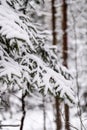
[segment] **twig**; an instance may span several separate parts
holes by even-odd
[[[13,125],[7,124],[9,125],[1,124],[0,127],[19,127],[21,125],[17,124],[19,125]]]
[[[76,74],[76,78],[77,92],[78,102],[78,106],[77,107],[80,112],[78,115],[80,120],[81,126],[81,130],[83,130],[84,127],[84,130],[86,130],[86,129],[82,121],[82,115],[80,107],[80,101],[79,92],[80,94],[79,86],[78,75],[79,77],[78,72],[78,68],[77,57],[78,59],[77,54],[77,50],[78,46],[77,45],[77,41],[76,28],[76,22],[71,10],[72,9],[70,9],[72,17],[73,17],[73,23],[74,21],[73,27],[74,31],[75,41],[76,42],[75,45],[75,64]]]
[[[71,123],[67,121],[66,123],[71,127],[75,129],[76,130],[80,130],[71,124]],[[61,111],[60,112],[61,114],[64,121],[65,121],[65,119]]]

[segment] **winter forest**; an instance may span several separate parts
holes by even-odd
[[[0,130],[87,130],[87,0],[0,0]]]

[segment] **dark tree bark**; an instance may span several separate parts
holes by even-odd
[[[53,45],[56,45],[57,43],[57,38],[56,37],[57,35],[55,29],[56,31],[56,19],[55,15],[56,13],[56,9],[54,5],[55,5],[55,0],[52,0],[52,30],[53,38],[53,42],[52,40]]]
[[[63,33],[64,31],[63,38],[63,65],[67,67],[68,67],[67,63],[68,53],[67,55],[68,46],[67,33],[66,31],[67,27],[67,7],[66,0],[63,0],[62,15],[63,13],[62,25]],[[66,103],[65,106],[65,128],[66,130],[70,130],[69,121],[69,107]]]
[[[61,118],[60,109],[60,102],[59,98],[56,97],[55,99],[56,107],[56,128],[57,130],[61,130],[62,126]]]
[[[66,103],[65,106],[65,128],[66,130],[70,130],[69,119],[69,107]]]
[[[46,130],[46,114],[45,101],[45,97],[43,95],[43,130]]]
[[[23,130],[24,122],[25,117],[26,113],[25,108],[25,101],[26,93],[25,93],[23,94],[22,95],[22,100],[21,98],[22,104],[22,116],[21,121],[20,130]]]
[[[67,67],[67,59],[68,57],[67,52],[68,48],[67,45],[68,47],[67,36],[66,30],[67,28],[67,5],[65,1],[67,0],[63,0],[62,15],[63,13],[62,25],[63,33],[64,31],[63,38],[63,65]]]
[[[53,34],[52,32],[53,36],[53,42],[52,40],[53,45],[56,45],[57,44],[57,40],[56,27],[56,16],[55,18],[56,11],[55,4],[55,0],[52,0],[52,30]],[[56,112],[56,130],[61,130],[62,126],[61,118],[60,109],[60,102],[58,97],[55,98]]]

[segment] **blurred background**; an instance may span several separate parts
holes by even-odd
[[[35,24],[40,26],[40,29],[37,25],[39,31],[42,31],[43,34],[46,34],[48,40],[47,40],[46,44],[55,45],[53,46],[57,45],[58,49],[57,57],[58,57],[59,62],[69,69],[72,74],[74,81],[74,90],[76,95],[76,99],[75,104],[71,104],[63,101],[57,97],[55,97],[51,95],[43,96],[35,90],[33,93],[29,93],[28,96],[24,95],[23,97],[22,93],[22,90],[18,91],[15,87],[14,91],[11,90],[8,94],[4,92],[3,95],[0,95],[0,121],[1,125],[0,129],[5,130],[22,130],[20,127],[20,122],[22,123],[23,112],[25,112],[23,128],[23,130],[87,130],[87,0],[13,0],[13,4],[14,2],[13,7],[17,10],[30,17],[30,20]],[[11,4],[12,0],[6,0]]]

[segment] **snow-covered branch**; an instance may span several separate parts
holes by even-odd
[[[10,89],[14,87],[20,87],[20,88],[25,90],[30,91],[28,87],[27,88],[27,83],[29,83],[31,87],[33,87],[39,91],[43,91],[45,95],[49,92],[56,96],[57,95],[61,98],[65,99],[74,100],[74,95],[71,75],[66,68],[61,65],[59,65],[57,57],[57,51],[56,47],[47,45],[45,44],[46,40],[42,35],[38,34],[38,32],[37,27],[36,27],[32,24],[27,16],[17,11],[7,4],[9,3],[5,3],[0,5],[0,89],[3,86],[8,89],[10,88]]]

